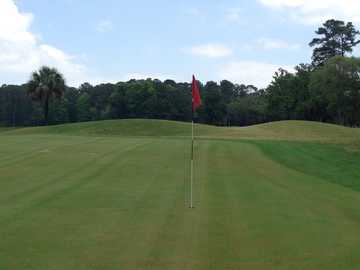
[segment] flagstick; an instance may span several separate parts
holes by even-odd
[[[190,208],[194,208],[193,199],[193,195],[194,175],[194,143],[195,139],[194,132],[194,115],[195,111],[201,104],[201,98],[200,96],[198,84],[196,80],[194,75],[193,74],[192,89],[192,136],[191,141],[192,139],[191,146],[191,172],[190,193]]]
[[[193,186],[194,168],[194,121],[192,118],[192,135],[191,152],[191,175],[190,192],[190,208],[193,208]]]

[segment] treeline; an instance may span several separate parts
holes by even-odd
[[[335,56],[330,59],[321,67],[315,68],[310,65],[300,65],[296,67],[296,73],[292,74],[284,70],[279,70],[276,74],[273,81],[267,89],[265,94],[267,98],[267,116],[269,120],[295,120],[293,119],[318,121],[339,124],[353,127],[360,126],[360,58],[350,58],[339,56]]]
[[[359,34],[352,24],[334,20],[329,20],[316,31],[317,36],[309,45],[315,47],[311,64],[300,64],[295,68],[296,72],[292,73],[282,69],[275,73],[273,80],[266,89],[258,89],[253,85],[237,84],[228,81],[200,83],[200,87],[203,103],[196,116],[199,122],[218,125],[241,126],[279,120],[310,120],[334,123],[350,126],[360,126],[360,59],[346,56],[359,42],[356,38]],[[145,118],[190,121],[192,116],[191,109],[191,83],[177,83],[171,80],[161,81],[154,79],[146,80],[133,80],[111,84],[92,85],[85,83],[78,88],[65,87],[61,99],[51,98],[46,115],[46,123],[53,124],[110,119]],[[45,68],[43,73],[33,74],[34,79],[28,83],[20,86],[4,85],[0,87],[0,125],[12,126],[44,125],[44,107],[41,103],[44,88],[39,90],[38,85],[44,85],[41,81],[53,71]],[[37,98],[40,102],[33,101],[30,96]]]
[[[77,88],[66,88],[62,99],[52,99],[49,108],[49,123],[53,124],[111,119],[138,118],[144,118],[191,121],[192,114],[191,109],[191,83],[177,83],[171,80],[163,81],[148,79],[146,80],[133,80],[126,82],[120,82],[116,84],[102,84],[95,86],[86,83]],[[204,85],[200,84],[203,104],[197,115],[197,121],[217,125],[243,125],[257,123],[266,121],[265,114],[265,103],[263,91],[259,91],[253,86],[237,85],[227,81],[222,81],[221,83],[209,82]],[[40,103],[32,101],[27,94],[28,86],[25,84],[21,86],[3,85],[0,89],[0,124],[8,126],[17,126],[40,125],[44,122],[43,109]]]

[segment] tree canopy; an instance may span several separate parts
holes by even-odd
[[[65,81],[63,77],[55,68],[51,68],[44,66],[37,71],[33,73],[30,80],[27,85],[27,90],[28,94],[32,99],[40,102],[43,104],[44,112],[44,119],[46,124],[48,124],[49,107],[49,103],[52,98],[56,98],[60,99],[63,95],[65,90]]]
[[[355,29],[354,25],[350,22],[346,23],[343,21],[331,19],[327,21],[315,32],[319,37],[314,38],[309,44],[311,47],[315,47],[312,58],[314,66],[320,66],[324,64],[327,60],[335,56],[345,56],[346,53],[351,53],[356,45],[360,42],[357,38],[360,32]]]

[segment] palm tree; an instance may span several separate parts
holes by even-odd
[[[49,103],[51,98],[56,98],[60,99],[63,95],[65,91],[65,81],[63,77],[55,68],[50,68],[45,66],[40,68],[40,70],[32,73],[30,81],[28,83],[28,87],[27,91],[29,96],[34,100],[38,101],[43,104],[44,113],[44,117],[46,125],[48,125]]]

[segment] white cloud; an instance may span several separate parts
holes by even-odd
[[[201,45],[195,46],[189,49],[187,49],[184,51],[193,55],[206,57],[211,58],[219,58],[229,56],[232,54],[232,50],[226,46],[221,44],[203,44],[205,45]]]
[[[291,72],[295,71],[292,67],[267,63],[252,61],[240,61],[236,62],[232,62],[225,65],[220,69],[219,76],[221,80],[226,79],[234,82],[246,84],[250,84],[254,85],[258,87],[266,87],[271,82],[275,72],[280,68],[283,68]]]
[[[64,74],[69,85],[77,85],[84,81],[88,81],[90,77],[87,72],[84,66],[76,62],[74,57],[53,46],[46,44],[42,44],[40,40],[29,30],[33,19],[33,15],[28,13],[21,13],[13,0],[0,0],[0,83],[23,83],[29,79],[30,73],[43,65],[47,65],[55,67]]]
[[[19,14],[16,6],[13,1],[9,0],[0,0],[0,40],[6,40],[10,42],[35,42],[34,36],[27,31],[28,26],[30,25],[33,19],[32,14],[27,13]]]
[[[112,30],[113,30],[113,23],[111,21],[107,20],[103,20],[99,22],[98,23],[96,27],[96,31],[102,33],[108,32]]]
[[[353,21],[355,23],[360,23],[360,0],[258,0],[264,5],[273,8],[282,9],[289,13],[291,18],[302,23],[309,24],[318,24],[323,22],[328,19],[333,18],[341,19],[349,21]]]
[[[283,49],[296,50],[301,48],[301,45],[297,44],[293,44],[286,41],[274,39],[266,38],[261,38],[257,40],[257,44],[262,48],[266,50],[281,49]]]

